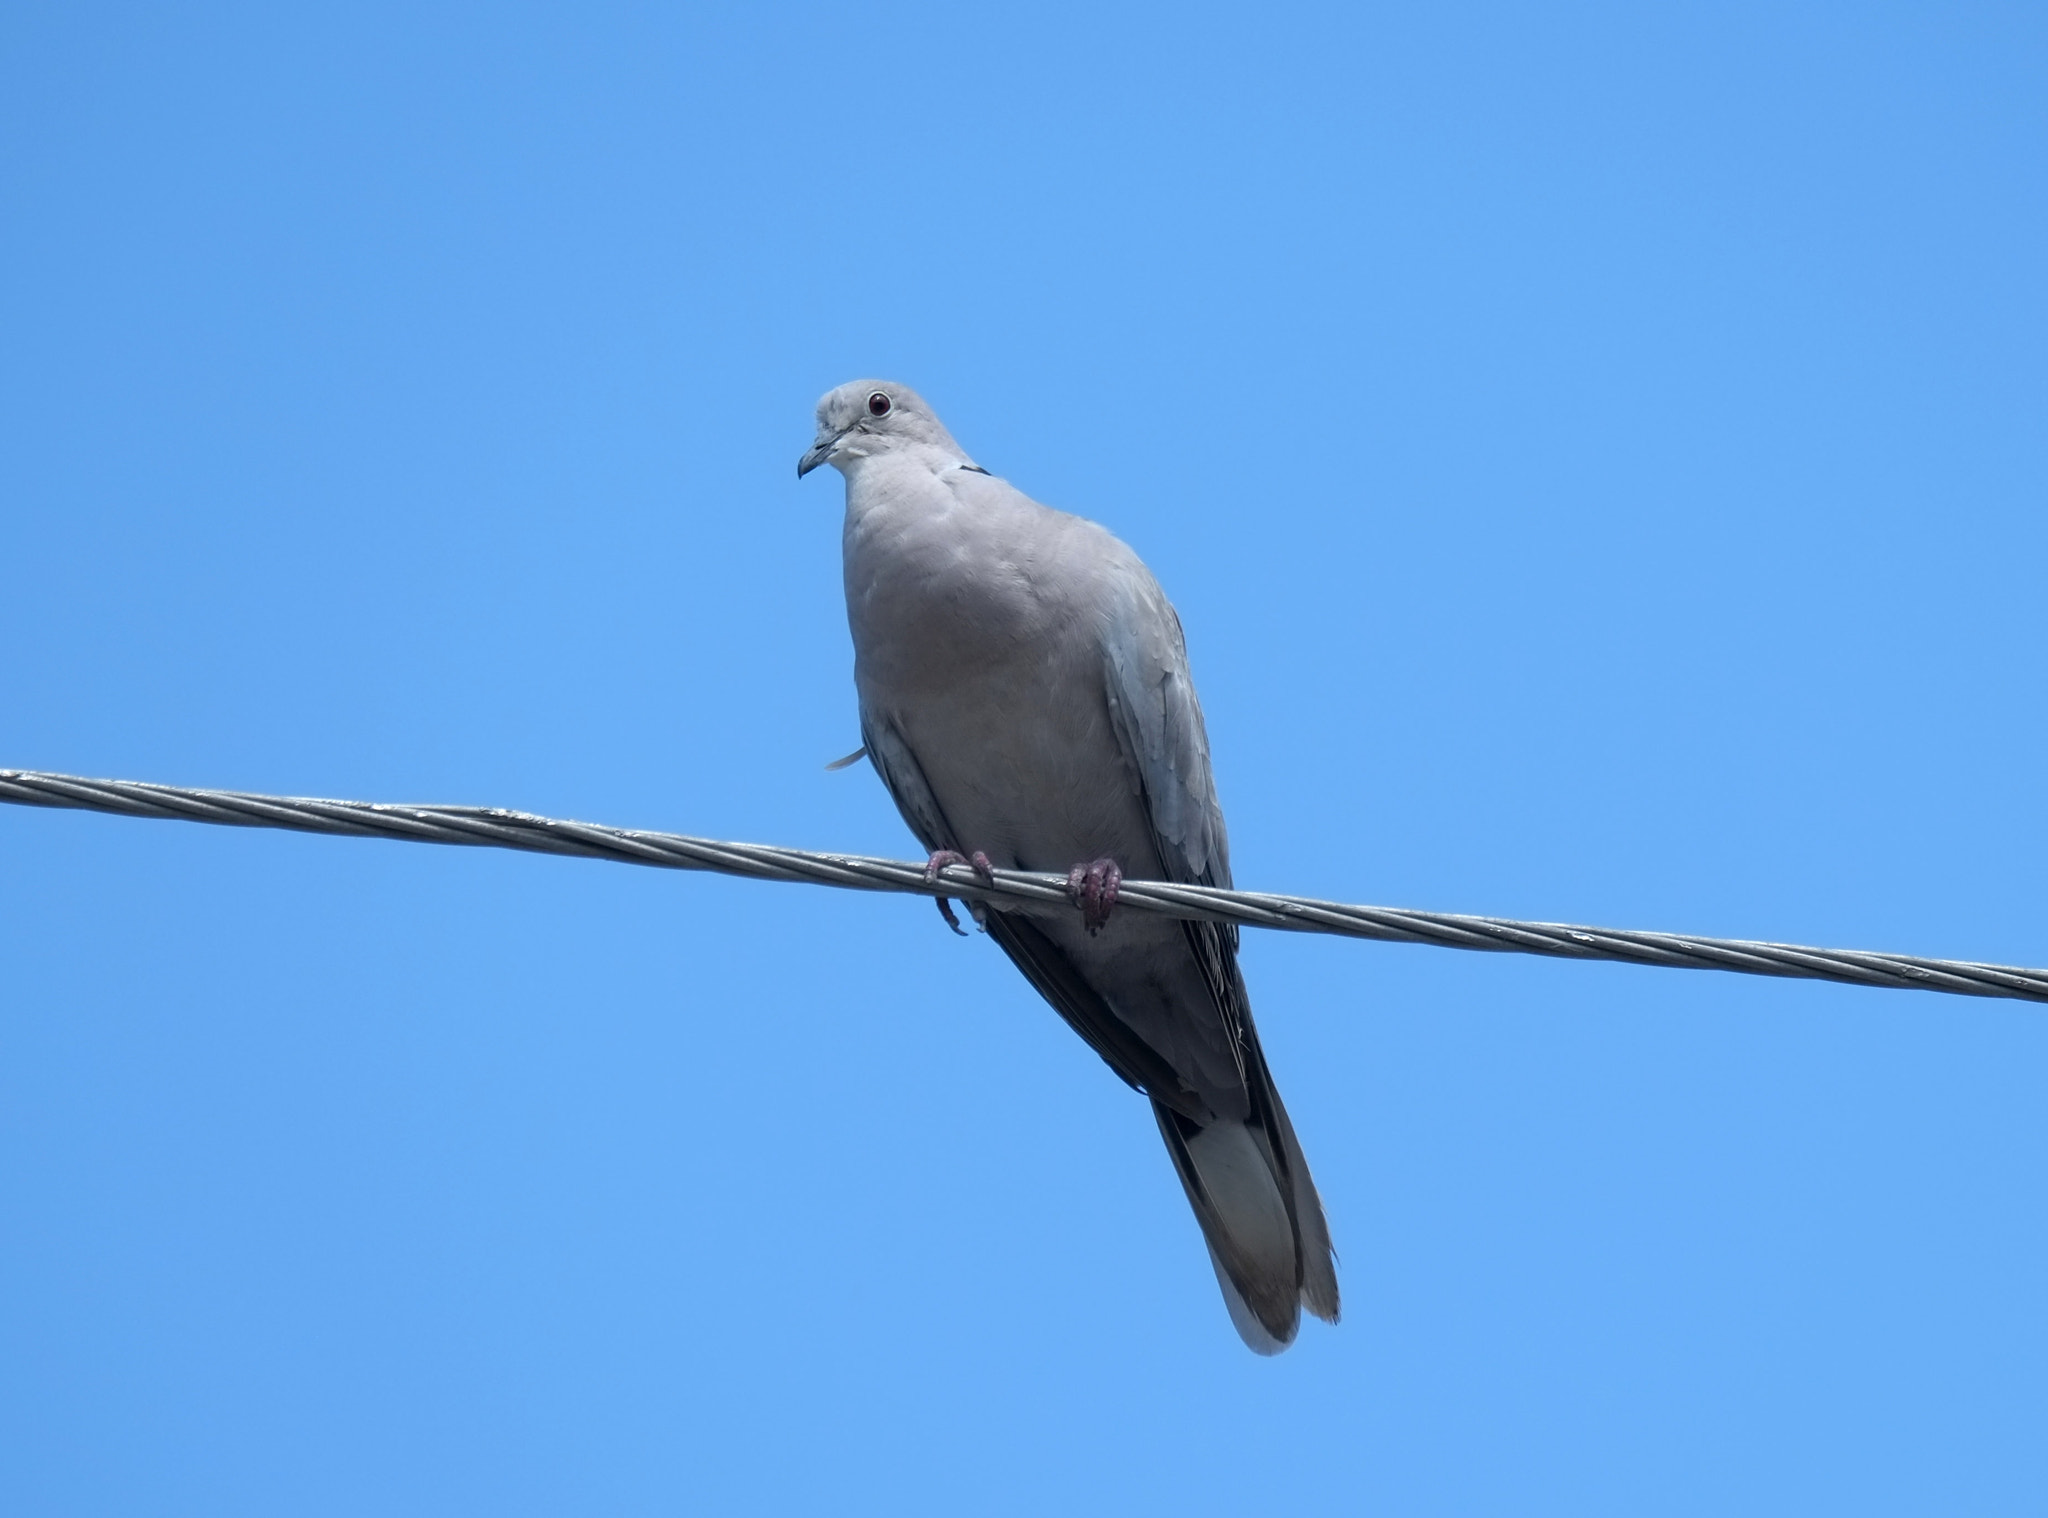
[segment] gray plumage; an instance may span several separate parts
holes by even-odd
[[[817,441],[799,463],[799,475],[829,461],[846,477],[845,582],[865,750],[911,828],[928,850],[983,851],[996,867],[1058,872],[1107,855],[1131,877],[1230,886],[1228,846],[1178,618],[1157,583],[1129,547],[1094,523],[1042,506],[974,464],[917,394],[896,383],[859,380],[830,391],[819,403]],[[1340,1301],[1321,1203],[1260,1048],[1238,962],[1236,929],[1123,912],[1091,936],[1078,911],[1047,915],[988,909],[976,914],[1029,981],[1121,1078],[1146,1094],[1205,1238],[1235,1326],[1252,1349],[1273,1354],[1294,1339],[1301,1307],[1334,1322]]]

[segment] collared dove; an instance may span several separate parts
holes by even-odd
[[[1119,1077],[1145,1094],[1202,1231],[1235,1328],[1255,1352],[1275,1354],[1295,1338],[1301,1306],[1332,1322],[1340,1309],[1334,1262],[1320,1201],[1261,1049],[1236,956],[1236,928],[1112,910],[1120,875],[1229,887],[1227,842],[1178,618],[1154,578],[1127,546],[1095,523],[1042,506],[972,462],[921,398],[901,384],[862,379],[833,389],[818,403],[816,443],[799,460],[799,477],[828,462],[845,476],[844,575],[865,752],[934,864],[1067,872],[1080,910],[1049,916],[978,905],[974,914],[1030,982]]]

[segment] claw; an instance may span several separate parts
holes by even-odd
[[[1103,857],[1086,864],[1077,864],[1070,870],[1067,882],[1067,895],[1081,909],[1087,933],[1093,936],[1105,926],[1116,903],[1123,877],[1121,868],[1113,858]]]
[[[970,857],[953,850],[940,850],[930,854],[924,876],[928,883],[936,883],[942,868],[958,865],[967,866],[987,884],[994,885],[994,867],[985,852],[977,850]],[[960,923],[949,898],[940,896],[935,898],[939,912],[953,932],[961,936],[968,936]]]

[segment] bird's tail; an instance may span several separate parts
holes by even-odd
[[[1247,1120],[1220,1118],[1201,1124],[1154,1101],[1155,1117],[1203,1234],[1234,1325],[1248,1346],[1260,1354],[1275,1355],[1295,1339],[1301,1306],[1325,1321],[1336,1322],[1340,1305],[1334,1258],[1322,1207],[1297,1139],[1253,1034],[1247,1027],[1247,1078],[1253,1108]]]

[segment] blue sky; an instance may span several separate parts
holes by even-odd
[[[1134,543],[1178,602],[1206,706],[1242,884],[1364,901],[2048,964],[2044,551],[2048,553],[2048,26],[2030,6],[925,7],[11,8],[0,21],[0,764],[296,793],[489,803],[700,834],[901,855],[914,847],[872,775],[821,767],[858,743],[838,574],[838,480],[793,476],[819,391],[863,373],[916,384],[983,464]],[[0,809],[0,1485],[9,1513],[1105,1512],[2027,1513],[2048,1502],[2048,1017],[2017,1005],[1254,935],[1245,958],[1266,1043],[1330,1208],[1348,1315],[1269,1363],[1238,1346],[1148,1114],[983,942],[953,940],[926,903],[571,862]]]

